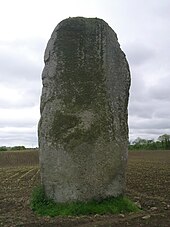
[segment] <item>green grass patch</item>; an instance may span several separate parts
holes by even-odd
[[[47,199],[44,191],[42,187],[38,187],[33,190],[33,191],[31,199],[31,206],[32,210],[36,212],[38,215],[45,216],[52,216],[50,217],[58,216],[75,216],[86,215],[90,215],[101,214],[99,215],[108,214],[114,214],[131,212],[135,212],[139,211],[139,208],[131,201],[127,198],[122,196],[120,196],[116,198],[110,197],[106,199],[100,201],[96,200],[94,200],[86,202],[81,202],[59,203],[55,203],[54,201]]]

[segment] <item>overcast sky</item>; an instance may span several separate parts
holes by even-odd
[[[132,78],[132,83],[130,92],[129,113],[130,140],[134,140],[138,136],[148,139],[155,139],[160,135],[167,133],[170,134],[170,0],[61,0],[0,0],[0,107],[0,146],[24,145],[28,147],[33,147],[37,146],[37,124],[40,116],[39,111],[41,88],[41,73],[44,66],[43,60],[44,50],[52,32],[57,24],[62,20],[69,17],[79,16],[90,17],[98,17],[104,19],[113,29],[117,33],[120,45],[127,57],[130,66]]]

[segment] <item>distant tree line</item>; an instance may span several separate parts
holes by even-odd
[[[11,147],[1,146],[0,149],[0,151],[12,151],[21,150],[25,150],[26,149],[25,146],[15,146]]]
[[[129,144],[129,150],[170,150],[170,135],[166,134],[162,134],[164,135],[159,136],[157,140],[156,141],[152,140],[143,139],[139,137],[135,139],[135,140],[130,143]]]
[[[129,142],[129,150],[170,150],[170,135],[166,134],[162,134],[164,135],[159,136],[157,140],[156,141],[152,140],[143,139],[139,137],[134,140],[135,141]],[[1,146],[0,149],[0,151],[13,151],[22,150],[26,150],[25,146],[15,146],[11,147]]]

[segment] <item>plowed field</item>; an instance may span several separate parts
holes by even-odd
[[[73,217],[64,218],[58,217],[54,218],[46,217],[38,217],[30,210],[29,201],[31,192],[34,186],[40,184],[40,176],[38,162],[38,151],[25,151],[23,152],[6,152],[0,153],[0,226],[34,226],[65,226],[72,227],[77,226],[88,227],[93,226],[114,227],[126,227],[124,226],[137,227],[143,226],[152,227],[170,227],[170,151],[146,151],[130,152],[129,157],[127,173],[127,184],[126,195],[139,205],[142,209],[142,212],[123,215],[105,215],[101,216],[97,215],[93,216]]]

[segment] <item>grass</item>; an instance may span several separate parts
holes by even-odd
[[[38,215],[45,216],[52,216],[50,217],[59,216],[75,216],[86,215],[90,215],[101,214],[99,215],[108,214],[114,214],[131,212],[135,212],[139,211],[139,208],[131,201],[127,198],[122,196],[120,196],[116,198],[111,197],[100,201],[95,200],[86,202],[81,202],[59,203],[55,203],[54,201],[47,199],[44,191],[42,187],[40,186],[33,190],[31,201],[31,206],[32,210],[36,212]]]

